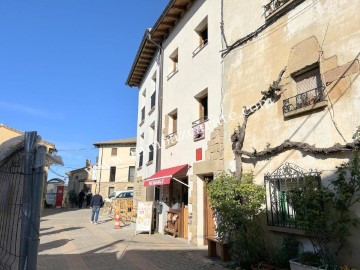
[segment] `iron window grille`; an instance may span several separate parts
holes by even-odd
[[[289,200],[288,195],[288,191],[294,188],[304,186],[307,178],[310,177],[320,185],[321,184],[320,172],[313,170],[306,171],[298,166],[290,163],[285,163],[272,173],[265,174],[264,180],[266,191],[267,224],[270,226],[298,228],[296,221],[296,213]]]

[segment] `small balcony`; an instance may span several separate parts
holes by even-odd
[[[322,107],[327,106],[327,101],[325,100],[324,87],[319,87],[289,98],[283,101],[283,113],[285,117],[290,116],[308,111]]]
[[[178,140],[178,136],[177,132],[172,132],[174,133],[171,133],[165,136],[165,149],[166,149],[176,144]]]
[[[171,72],[167,77],[167,80],[170,80],[178,71],[177,67],[176,69],[175,69],[172,71]]]
[[[263,6],[264,8],[264,13],[265,17],[267,20],[273,17],[273,15],[281,13],[281,14],[285,13],[293,7],[298,4],[304,1],[305,0],[271,0],[269,3]]]
[[[208,40],[206,40],[208,39],[204,40],[204,42],[200,44],[201,45],[197,47],[193,52],[193,57],[195,57],[204,47],[208,45]]]
[[[205,122],[208,121],[208,117],[206,116],[204,117],[199,119],[193,122],[192,121],[193,135],[193,139],[194,141],[198,141],[204,139],[205,137]]]

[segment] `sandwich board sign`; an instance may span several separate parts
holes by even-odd
[[[138,202],[137,213],[135,231],[135,236],[137,233],[144,232],[149,232],[150,235],[151,233],[152,222],[153,214],[153,202],[151,201],[140,202],[142,201]]]

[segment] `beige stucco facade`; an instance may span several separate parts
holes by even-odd
[[[105,199],[111,191],[117,191],[130,190],[134,189],[136,153],[136,138],[131,138],[127,139],[124,139],[93,143],[99,149],[99,153],[96,166],[92,166],[92,180],[95,180],[95,191],[100,193]]]
[[[250,152],[258,152],[278,146],[286,140],[327,148],[337,144],[352,142],[353,129],[359,125],[360,117],[360,88],[359,69],[360,16],[360,3],[355,1],[343,1],[309,0],[301,3],[283,15],[275,22],[247,42],[228,53],[224,58],[224,116],[228,118],[224,123],[224,150],[225,168],[234,171],[235,166],[234,155],[230,138],[237,126],[244,122],[243,107],[249,108],[262,98],[261,91],[266,91],[271,83],[276,80],[281,70],[286,67],[281,83],[280,98],[276,101],[267,100],[248,118],[243,149]],[[306,170],[319,170],[323,184],[333,177],[337,166],[350,158],[351,153],[343,154],[319,155],[307,154],[298,150],[289,150],[261,159],[243,157],[242,169],[246,172],[254,171],[256,184],[264,184],[264,174],[273,172],[283,164],[287,162],[297,165]],[[224,0],[224,13],[225,35],[230,45],[257,29],[264,24],[263,7],[268,1],[238,1]],[[325,100],[316,104],[287,113],[283,112],[283,101],[298,94],[296,79],[297,75],[314,66],[319,69],[321,80],[324,87]],[[359,232],[354,230],[353,236],[342,251],[342,261],[351,265],[360,266],[358,244],[360,237]],[[360,217],[360,206],[353,210],[356,217]]]

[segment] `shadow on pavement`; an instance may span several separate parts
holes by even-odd
[[[67,244],[69,242],[73,240],[74,239],[62,239],[60,240],[56,240],[49,242],[41,244],[39,246],[38,252],[46,251],[52,249],[60,247]]]
[[[43,233],[40,233],[40,236],[50,235],[60,233],[62,232],[76,230],[84,228],[82,227],[68,227],[70,228],[66,228],[58,230],[51,231]],[[53,228],[52,226],[51,228]]]
[[[193,250],[129,250],[121,254],[117,252],[99,252],[106,247],[102,247],[92,251],[80,254],[52,255],[38,255],[38,270],[50,269],[49,264],[55,266],[50,268],[53,270],[62,269],[110,269],[133,270],[180,270],[184,269],[189,270],[224,270],[226,263],[220,264],[219,260],[214,260],[210,259],[206,256],[206,252],[197,249]]]

